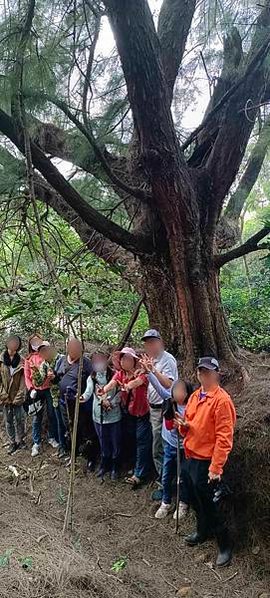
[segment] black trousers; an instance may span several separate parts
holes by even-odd
[[[204,539],[213,535],[218,538],[227,531],[224,516],[221,512],[219,506],[213,502],[214,492],[214,484],[208,482],[208,472],[210,464],[210,460],[188,459],[184,458],[181,467],[181,474],[184,482],[187,486],[190,497],[190,503],[196,513],[197,525],[197,530],[200,536]]]
[[[97,435],[94,426],[92,416],[92,411],[87,403],[85,404],[81,404],[79,408],[79,413],[77,433],[76,452],[77,456],[80,452],[89,461],[95,462],[99,451]],[[67,404],[60,404],[61,413],[67,432],[67,447],[69,451],[71,448],[71,437],[72,433],[75,409],[75,401],[68,401]]]

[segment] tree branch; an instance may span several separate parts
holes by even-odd
[[[146,202],[151,199],[151,195],[142,189],[131,187],[121,180],[117,176],[111,169],[106,159],[105,153],[101,149],[97,143],[91,130],[89,121],[87,128],[80,121],[71,111],[68,106],[63,100],[59,100],[46,94],[42,94],[44,100],[52,103],[60,109],[70,120],[84,136],[88,141],[94,150],[96,156],[104,170],[104,171],[113,184],[129,195]],[[33,97],[35,94],[28,92],[26,95]],[[41,97],[41,93],[37,95]]]
[[[173,96],[173,90],[174,86],[182,60],[185,49],[186,43],[195,9],[196,5],[196,0],[164,0],[160,10],[158,25],[158,34],[161,46],[161,57],[167,83],[169,99],[171,104]]]
[[[258,243],[270,233],[270,227],[266,226],[254,235],[243,244],[238,247],[227,252],[223,254],[218,255],[214,257],[214,262],[216,267],[219,268],[231,261],[240,257],[242,257],[252,252],[264,249],[270,247],[268,244],[258,245]]]
[[[120,247],[116,244],[107,239],[88,225],[85,222],[75,211],[74,209],[67,205],[60,195],[55,192],[41,176],[36,173],[34,181],[36,197],[46,205],[50,207],[76,231],[82,241],[89,250],[110,265],[117,266],[121,269],[123,277],[134,284],[138,276],[138,265],[132,254]]]
[[[238,221],[246,201],[258,177],[270,143],[270,116],[266,120],[248,160],[246,168],[235,192],[231,196],[225,211],[225,217]]]
[[[152,251],[152,243],[148,238],[133,235],[105,217],[96,210],[83,199],[73,186],[71,186],[38,146],[31,140],[31,151],[33,164],[39,171],[56,192],[60,194],[63,198],[85,221],[88,225],[92,227],[107,238],[134,253],[147,253]],[[17,147],[24,154],[25,150],[23,140],[23,135],[18,135],[14,128],[12,118],[5,113],[4,111],[0,110],[0,129]]]
[[[165,78],[161,58],[161,51],[160,44],[147,0],[137,0],[133,3],[128,0],[105,0],[104,3],[108,10],[109,17],[115,37],[127,86],[128,95],[133,115],[135,129],[138,135],[141,153],[147,157],[152,152],[155,156],[167,154],[168,158],[173,162],[180,159],[178,142],[173,123]],[[151,163],[149,159],[148,163],[151,169]]]
[[[214,107],[207,115],[202,124],[197,127],[191,134],[182,146],[182,150],[187,149],[192,142],[197,138],[199,134],[209,123],[216,114],[220,111],[223,106],[229,102],[229,101],[243,84],[247,82],[249,75],[254,73],[255,70],[261,65],[268,53],[270,46],[270,35],[266,41],[259,49],[248,66],[243,76],[238,79],[222,97],[219,101]]]
[[[207,170],[211,178],[212,192],[210,207],[212,214],[212,225],[214,226],[221,213],[223,203],[236,176],[243,158],[250,135],[254,125],[258,109],[257,107],[249,114],[250,118],[246,118],[245,108],[247,101],[251,101],[254,106],[258,105],[265,91],[266,84],[270,71],[267,62],[270,46],[270,14],[269,5],[262,11],[264,15],[262,35],[258,39],[260,44],[248,57],[244,74],[235,85],[237,89],[230,96],[230,100],[227,104],[223,119],[206,165]]]
[[[226,102],[220,106],[220,101],[222,101],[226,93],[230,91],[232,87],[239,78],[239,71],[242,65],[243,59],[242,40],[236,27],[233,27],[231,31],[224,40],[223,64],[220,76],[216,84],[211,98],[207,107],[201,127],[196,137],[196,145],[191,156],[188,160],[189,165],[193,167],[200,167],[204,165],[218,133],[219,128],[226,106]],[[212,113],[218,104],[220,107],[216,112]],[[187,139],[184,148],[189,143]],[[189,139],[193,138],[193,133]],[[211,118],[208,117],[211,113]]]

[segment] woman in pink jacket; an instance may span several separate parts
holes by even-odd
[[[50,345],[47,341],[43,341],[39,335],[34,335],[29,340],[29,354],[25,361],[24,371],[26,388],[27,388],[30,401],[30,409],[33,416],[32,427],[32,438],[33,442],[32,451],[32,457],[36,456],[40,453],[42,423],[45,409],[46,408],[48,420],[48,443],[54,448],[58,448],[57,435],[57,425],[50,388],[54,375],[53,371],[50,368],[48,361],[50,354]]]

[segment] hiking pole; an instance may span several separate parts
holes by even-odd
[[[180,435],[178,429],[177,431],[177,486],[176,507],[176,526],[175,533],[178,533],[179,525],[179,514],[180,494],[180,480],[181,470],[180,449]]]

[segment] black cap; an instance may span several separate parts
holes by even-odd
[[[213,357],[204,357],[200,358],[197,366],[198,368],[202,368],[207,369],[213,371],[219,371],[220,368],[219,363],[217,359]]]

